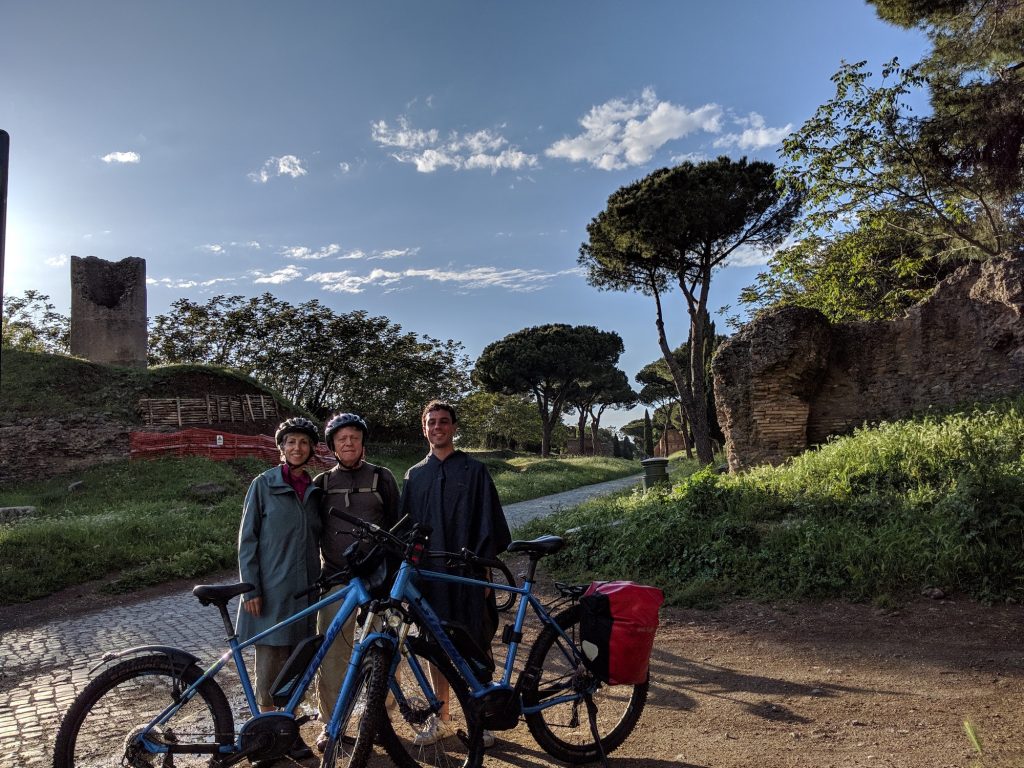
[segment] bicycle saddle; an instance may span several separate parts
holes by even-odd
[[[254,590],[256,588],[251,584],[243,582],[238,584],[220,585],[198,585],[194,587],[192,593],[204,606],[212,604],[226,604],[232,597]]]
[[[529,541],[512,541],[507,548],[506,552],[522,552],[541,555],[550,554],[557,552],[563,548],[565,544],[564,538],[557,536],[548,534]]]

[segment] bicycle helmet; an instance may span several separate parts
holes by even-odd
[[[319,441],[319,434],[318,427],[311,421],[303,417],[293,417],[281,423],[278,428],[275,434],[275,442],[280,448],[283,444],[286,436],[291,433],[300,433],[308,436],[314,449]]]
[[[350,413],[340,413],[331,417],[326,424],[324,428],[325,442],[330,451],[334,452],[334,436],[337,431],[344,427],[350,426],[355,427],[361,430],[363,435],[363,443],[367,442],[369,435],[368,427],[364,419],[356,414]]]

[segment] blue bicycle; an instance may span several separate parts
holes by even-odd
[[[92,680],[72,704],[63,719],[55,742],[54,768],[128,766],[132,768],[183,766],[230,766],[244,760],[269,763],[286,754],[298,735],[300,726],[312,716],[302,714],[299,707],[325,655],[349,617],[361,606],[365,608],[343,685],[328,726],[332,737],[323,755],[324,768],[362,768],[371,753],[387,689],[394,637],[372,630],[376,626],[371,593],[383,580],[383,561],[357,557],[354,547],[349,560],[361,575],[343,572],[308,589],[325,592],[336,583],[347,581],[347,586],[247,641],[239,643],[227,607],[229,600],[254,589],[249,583],[195,586],[193,593],[203,605],[216,605],[227,633],[228,650],[204,672],[197,657],[182,649],[151,644],[104,655],[99,666],[116,662]],[[343,604],[325,634],[310,638],[296,648],[272,688],[279,711],[260,713],[242,652],[279,628],[304,619],[323,607],[339,601]],[[232,707],[216,677],[232,661],[249,715],[236,732]]]
[[[585,587],[558,585],[559,598],[545,606],[533,593],[539,560],[562,549],[566,541],[553,535],[509,544],[508,552],[525,554],[529,563],[522,587],[517,586],[501,560],[480,558],[471,552],[445,553],[425,551],[427,540],[422,530],[414,529],[409,538],[400,538],[339,510],[331,512],[354,525],[353,534],[403,556],[388,599],[372,604],[398,652],[391,656],[389,693],[378,735],[389,755],[400,768],[427,766],[480,766],[485,750],[484,730],[511,730],[524,718],[536,742],[553,757],[570,763],[605,762],[606,755],[621,745],[637,725],[647,699],[649,680],[637,685],[607,685],[587,667],[579,631],[582,611],[578,601]],[[492,682],[489,653],[476,647],[463,628],[443,623],[416,586],[421,579],[458,583],[509,593],[519,598],[513,622],[505,627],[500,640],[509,647],[498,680]],[[463,565],[470,573],[488,569],[502,571],[505,582],[422,569],[422,557],[446,558],[449,566]],[[515,679],[517,653],[523,644],[528,606],[541,624],[529,647],[528,657]]]

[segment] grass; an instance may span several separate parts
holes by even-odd
[[[236,540],[242,501],[250,480],[266,466],[255,460],[216,462],[200,457],[114,462],[65,477],[51,477],[0,491],[0,506],[36,506],[39,516],[0,526],[0,604],[16,603],[42,597],[69,586],[96,579],[109,579],[102,589],[123,592],[180,578],[198,578],[236,565]],[[503,501],[507,503],[636,472],[638,464],[615,459],[539,459],[519,457],[509,460],[487,458]],[[419,454],[383,459],[400,480],[407,468],[423,457]],[[214,483],[222,488],[209,494],[196,491],[196,485]],[[72,480],[83,480],[83,490],[69,493],[68,486]]]
[[[547,563],[566,579],[629,578],[663,587],[673,603],[700,606],[738,595],[769,599],[841,597],[890,604],[931,585],[984,600],[1024,599],[1024,396],[1011,400],[864,429],[797,457],[779,468],[764,467],[736,476],[717,475],[708,468],[676,482],[670,490],[595,501],[520,531],[521,535],[576,529],[572,545]]]
[[[193,374],[220,380],[236,388],[242,385],[267,394],[289,409],[310,417],[304,410],[288,402],[278,393],[231,369],[204,365],[178,365],[158,366],[142,369],[99,364],[72,357],[4,348],[2,355],[2,386],[0,390],[0,408],[9,413],[16,413],[20,417],[76,415],[86,413],[104,414],[129,424],[141,423],[140,414],[135,411],[139,397],[201,396],[187,390],[189,377]]]

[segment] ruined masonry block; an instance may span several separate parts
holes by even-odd
[[[145,368],[147,356],[147,305],[145,259],[130,257],[117,262],[109,262],[93,256],[83,257],[71,256],[71,301],[70,350],[71,354],[95,362]]]

